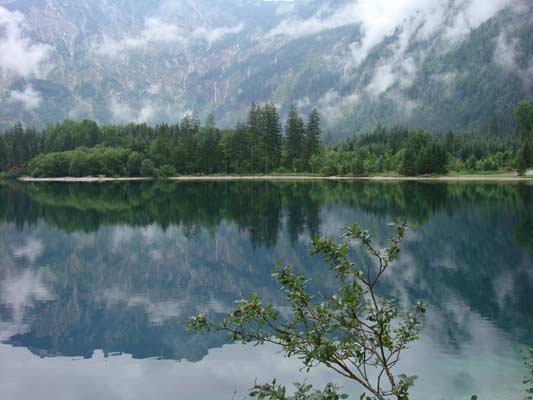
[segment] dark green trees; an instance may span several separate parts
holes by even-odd
[[[304,121],[296,107],[291,106],[283,130],[278,111],[273,104],[260,105],[252,104],[245,123],[238,123],[234,129],[219,130],[212,116],[203,126],[196,114],[185,116],[180,123],[151,126],[144,124],[134,124],[100,127],[91,121],[67,121],[44,130],[41,134],[18,124],[0,136],[0,170],[12,169],[22,172],[29,160],[39,154],[87,150],[89,161],[78,155],[64,174],[103,174],[113,176],[124,175],[137,176],[140,172],[140,163],[146,159],[152,160],[155,171],[168,165],[178,174],[260,174],[278,172],[309,172],[327,175],[351,175],[356,176],[377,174],[396,175],[444,175],[450,170],[455,173],[466,172],[509,171],[517,167],[523,174],[533,163],[532,134],[532,101],[520,103],[515,112],[520,135],[482,135],[458,133],[430,134],[422,130],[412,132],[400,127],[387,128],[379,126],[371,133],[356,136],[339,144],[329,144],[325,150],[321,144],[320,114],[314,109]],[[116,153],[107,149],[121,149],[125,151],[118,158]],[[127,160],[135,152],[129,166]],[[90,149],[98,148],[102,155]]]
[[[4,170],[7,167],[8,161],[7,147],[5,141],[4,136],[0,134],[0,171]]]
[[[176,141],[176,137],[179,132],[179,126],[174,127],[172,128],[166,124],[162,124],[155,127],[154,131],[155,137],[149,145],[149,149],[148,151],[151,159],[161,164],[170,163],[174,157],[173,151]],[[143,146],[139,146],[139,141],[132,141],[132,147],[138,153],[143,150]]]
[[[295,106],[290,106],[285,129],[286,136],[285,145],[285,160],[284,164],[287,169],[299,172],[311,170],[311,159],[320,152],[320,139],[321,135],[320,118],[318,111],[315,109],[310,113],[306,125],[300,116]]]
[[[286,138],[285,165],[287,169],[300,171],[303,170],[304,144],[305,134],[304,123],[295,106],[290,106],[286,124]]]
[[[195,159],[196,163],[195,169],[207,174],[214,174],[220,172],[222,167],[222,156],[219,145],[221,137],[220,130],[216,128],[213,120],[200,128],[197,134],[197,142]]]
[[[128,157],[128,159],[126,165],[126,172],[128,176],[134,177],[139,176],[143,159],[142,155],[136,151],[132,151]]]
[[[263,107],[253,104],[249,112],[247,125],[248,139],[244,142],[250,144],[250,156],[249,165],[252,172],[264,172],[269,173],[274,171],[280,167],[281,161],[282,142],[281,125],[279,115],[276,108],[273,104],[268,104]],[[244,131],[241,126],[236,129],[240,131],[240,136],[242,139]]]
[[[45,153],[27,171],[43,176],[44,172],[53,170],[54,176],[66,175],[83,176],[89,174],[112,176],[167,175],[171,172],[176,174],[259,173],[271,173],[280,169],[285,161],[284,136],[277,108],[272,103],[261,106],[252,104],[246,123],[238,123],[235,129],[226,129],[222,131],[216,127],[214,116],[210,116],[203,126],[196,114],[186,115],[178,125],[161,124],[154,127],[143,124],[131,124],[123,126],[109,126],[99,127],[91,121],[74,122],[68,121],[46,129],[41,136],[18,125],[12,130],[17,133],[0,136],[0,162],[7,167],[11,165],[23,165],[40,152]],[[310,114],[306,129],[302,120],[294,109],[298,126],[298,144],[290,153],[297,162],[297,170],[302,171],[310,165],[310,159],[318,153],[320,148],[320,117],[316,111]],[[69,167],[65,170],[49,167],[54,157],[45,157],[53,153],[65,153]]]
[[[523,143],[517,155],[516,165],[517,173],[520,175],[524,175],[529,167],[533,164],[533,147],[531,144],[533,140],[533,100],[529,100],[527,101],[523,101],[518,104],[514,112],[516,122],[518,131],[520,133]]]
[[[25,128],[18,122],[14,127],[6,131],[3,135],[0,144],[0,168],[6,169],[15,168],[20,168],[35,156],[42,150],[42,140],[40,135],[33,129]]]
[[[415,155],[413,149],[409,148],[404,150],[400,171],[399,171],[401,175],[408,176],[416,176],[417,174],[416,160]]]
[[[447,173],[447,155],[445,149],[439,144],[434,142],[427,145],[420,149],[417,166],[416,170],[417,174],[437,174],[441,175]]]
[[[305,133],[305,139],[303,149],[303,156],[304,170],[310,170],[310,161],[313,156],[319,153],[320,149],[320,139],[321,135],[320,120],[320,116],[317,110],[313,109],[308,118]]]
[[[282,128],[278,112],[274,104],[267,104],[262,107],[252,103],[246,123],[238,123],[235,130],[226,130],[221,134],[219,144],[222,160],[222,171],[232,173],[270,173],[276,171],[283,165],[289,169],[299,171],[309,170],[311,158],[319,152],[321,131],[319,114],[316,110],[310,114],[306,130],[304,124],[295,107],[291,107],[285,130],[285,141],[282,132]]]
[[[78,177],[87,176],[90,168],[90,160],[87,153],[80,151],[75,151],[70,158],[68,170],[68,176],[74,177]]]
[[[144,177],[151,177],[155,176],[155,166],[153,161],[149,159],[145,159],[141,162],[140,171],[140,175]]]
[[[262,112],[261,107],[257,106],[253,103],[249,111],[247,123],[247,130],[250,140],[250,169],[255,172],[264,171],[265,165],[266,152],[262,126]]]
[[[279,168],[281,163],[282,141],[282,131],[280,119],[276,107],[272,104],[266,104],[262,111],[262,122],[263,136],[265,155],[265,172],[272,172]]]
[[[44,152],[57,152],[71,150],[81,146],[92,147],[99,143],[101,136],[101,132],[99,127],[94,121],[84,120],[79,122],[70,120],[64,122],[48,128],[44,130],[42,137]]]
[[[517,156],[517,163],[516,167],[518,175],[524,176],[528,168],[532,165],[532,151],[531,146],[529,141],[526,141],[520,149]]]
[[[527,395],[526,400],[533,400],[533,348],[530,348],[526,354],[524,361],[524,364],[527,369],[527,375],[524,379],[523,382],[526,387],[526,391]]]
[[[533,100],[526,100],[519,103],[515,109],[514,114],[515,119],[517,126],[518,131],[522,136],[524,140],[531,140],[533,133]]]
[[[447,153],[444,147],[436,141],[432,139],[428,133],[424,131],[418,131],[417,133],[411,134],[408,140],[403,154],[402,161],[399,172],[403,175],[408,176],[424,175],[443,174],[447,173]]]
[[[251,145],[246,124],[238,123],[235,130],[227,129],[221,133],[220,148],[222,155],[223,170],[228,173],[243,173],[250,170],[251,152]]]

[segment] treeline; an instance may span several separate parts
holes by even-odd
[[[515,136],[485,136],[469,134],[459,134],[450,132],[446,134],[430,134],[424,131],[411,132],[399,127],[388,128],[378,127],[373,133],[357,136],[325,151],[321,158],[316,160],[315,170],[319,170],[328,175],[349,175],[398,174],[407,176],[426,175],[443,175],[449,172],[469,173],[507,170],[512,171],[516,164],[517,152],[520,146],[520,139]]]
[[[282,125],[278,111],[274,105],[259,106],[252,104],[245,122],[237,124],[234,129],[218,129],[212,116],[202,125],[197,115],[187,115],[180,123],[151,126],[139,124],[99,126],[93,121],[66,121],[39,132],[17,125],[0,136],[0,170],[12,170],[38,177],[105,175],[110,176],[166,176],[186,174],[246,174],[287,172],[359,176],[376,174],[425,175],[442,175],[449,172],[464,173],[517,170],[520,175],[533,165],[533,101],[523,101],[514,112],[519,134],[499,135],[480,135],[459,133],[431,134],[422,130],[412,132],[400,127],[387,128],[379,127],[369,134],[355,136],[339,144],[328,146],[321,144],[320,116],[315,109],[304,121],[294,106],[290,108],[286,122]]]
[[[533,100],[520,102],[514,112],[517,130],[506,135],[489,135],[457,133],[449,132],[445,134],[431,134],[423,130],[412,132],[400,127],[387,128],[379,127],[369,134],[355,136],[339,144],[326,149],[311,159],[311,172],[327,175],[349,175],[358,176],[380,174],[412,176],[423,175],[443,175],[449,173],[471,173],[497,171],[510,172],[515,170],[522,176],[533,163]]]
[[[262,107],[253,104],[249,111],[247,121],[239,124],[233,129],[218,129],[212,116],[202,125],[197,115],[188,115],[180,123],[173,125],[163,124],[152,127],[145,124],[131,124],[123,126],[99,126],[93,121],[67,121],[46,129],[41,133],[17,125],[0,137],[0,169],[24,169],[33,176],[80,176],[95,175],[118,176],[163,176],[185,174],[303,172],[309,170],[310,160],[320,152],[320,116],[316,110],[310,113],[305,122],[296,109],[291,107],[284,130],[276,106],[269,104]]]

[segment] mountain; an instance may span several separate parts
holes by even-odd
[[[336,138],[371,129],[378,125],[402,124],[408,127],[441,131],[454,130],[500,133],[513,129],[512,111],[517,102],[533,95],[533,4],[525,0],[403,0],[392,4],[384,0],[299,0],[291,1],[225,0],[0,0],[0,127],[4,128],[19,120],[29,125],[42,126],[68,118],[77,119],[88,118],[107,123],[176,121],[193,110],[204,118],[213,111],[220,126],[231,126],[244,117],[251,102],[274,102],[285,113],[291,103],[305,113],[316,107],[321,113],[326,126]]]

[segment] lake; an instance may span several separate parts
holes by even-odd
[[[525,395],[521,351],[533,345],[533,185],[512,183],[344,182],[249,182],[153,182],[90,184],[32,183],[1,184],[0,189],[0,399],[242,399],[255,380],[265,382],[277,377],[284,383],[305,379],[296,360],[283,358],[272,346],[251,347],[229,342],[219,334],[199,334],[185,330],[185,318],[203,311],[218,319],[233,308],[234,301],[256,292],[262,298],[283,308],[284,298],[270,272],[276,263],[289,264],[310,276],[312,288],[327,292],[334,282],[318,259],[309,255],[311,237],[316,235],[338,237],[342,226],[356,221],[364,227],[375,227],[378,240],[383,244],[389,233],[388,223],[401,216],[414,226],[403,242],[400,260],[385,278],[382,293],[408,305],[421,298],[429,305],[422,338],[410,347],[398,371],[419,375],[412,398],[416,400],[467,399],[474,393],[481,399],[522,399]],[[319,386],[334,380],[357,399],[361,389],[319,367],[306,378]]]

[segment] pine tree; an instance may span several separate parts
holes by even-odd
[[[279,116],[276,108],[273,104],[265,105],[262,111],[263,135],[264,146],[266,159],[265,160],[265,168],[266,172],[271,172],[280,167],[281,157],[282,137],[281,130],[282,130]]]
[[[408,146],[405,150],[404,153],[400,170],[400,174],[407,176],[416,176],[417,172],[415,156],[414,152],[411,147]]]
[[[532,162],[531,157],[531,149],[530,145],[528,141],[526,141],[521,148],[518,153],[517,158],[517,171],[518,175],[523,176]]]
[[[0,170],[1,170],[6,167],[8,163],[8,159],[7,148],[3,134],[0,134]]]
[[[360,155],[356,155],[354,161],[351,173],[355,176],[361,176],[365,174],[365,169],[363,160],[361,156]]]
[[[236,143],[236,168],[237,172],[248,171],[250,170],[251,160],[251,141],[249,131],[247,125],[242,123],[238,123],[236,127],[235,132],[234,139]]]
[[[313,155],[318,154],[319,150],[320,142],[321,131],[320,124],[320,117],[318,112],[315,108],[309,115],[305,133],[304,156],[304,168],[309,169],[310,165],[310,161]]]
[[[262,109],[253,102],[249,111],[247,124],[250,137],[250,167],[253,172],[262,172],[265,170],[266,152],[263,131],[263,120]]]
[[[193,173],[197,172],[197,163],[196,156],[197,154],[198,140],[197,136],[199,128],[199,121],[195,116],[187,115],[182,121],[180,126],[181,146],[181,153],[183,161],[178,157],[180,164],[179,172],[188,173]]]
[[[533,139],[533,100],[525,100],[520,102],[514,110],[514,114],[518,130],[521,134],[523,139],[527,141]]]
[[[295,106],[291,106],[289,110],[286,126],[286,157],[285,164],[288,169],[298,169],[298,163],[303,157],[304,131],[304,123],[299,114]]]
[[[432,174],[434,167],[434,162],[432,150],[432,146],[423,146],[418,153],[418,156],[416,162],[416,170],[417,174]]]
[[[448,171],[447,167],[448,159],[448,155],[445,149],[439,143],[434,143],[433,146],[432,151],[434,159],[434,168],[433,173],[440,174],[446,174]]]

